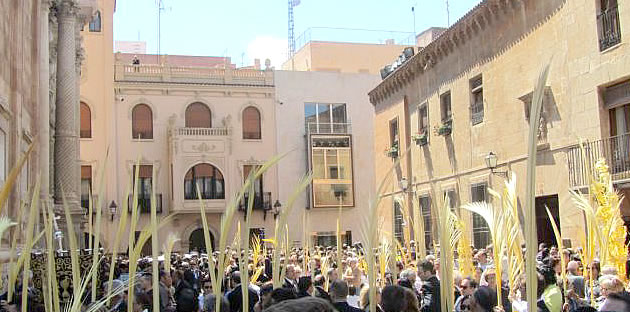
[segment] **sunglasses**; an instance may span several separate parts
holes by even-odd
[[[463,312],[463,310],[470,310],[471,308],[471,306],[466,304],[462,304],[461,306],[460,304],[460,308]]]
[[[463,289],[467,289],[470,287],[463,285],[461,285],[460,288]]]

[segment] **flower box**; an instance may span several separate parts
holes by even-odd
[[[418,146],[423,146],[427,144],[428,142],[428,136],[426,132],[422,133],[418,133],[413,136],[413,139]]]
[[[452,121],[450,120],[446,120],[448,121],[444,121],[437,129],[437,134],[441,136],[446,136],[451,134],[452,132]]]

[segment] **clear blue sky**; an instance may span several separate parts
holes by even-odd
[[[161,53],[175,55],[230,56],[238,66],[252,64],[254,58],[271,58],[273,65],[278,66],[286,59],[288,25],[288,0],[163,0],[165,9],[162,13]],[[431,26],[447,26],[446,0],[303,0],[294,9],[296,39],[308,29],[312,29],[310,39],[317,40],[360,41],[377,43],[393,37],[397,42],[410,37],[414,29],[414,20],[411,7],[415,6],[415,28],[418,33]],[[146,40],[148,53],[157,53],[157,0],[117,0],[117,11],[114,16],[114,40]],[[449,0],[450,19],[451,25],[481,0]],[[401,33],[324,30],[316,27],[367,29],[397,31]],[[300,49],[301,40],[295,49]]]

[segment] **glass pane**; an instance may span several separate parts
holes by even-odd
[[[318,120],[320,124],[328,124],[331,122],[330,109],[330,104],[319,104],[318,107]]]
[[[324,154],[324,150],[322,149],[313,149],[312,152],[312,158],[313,178],[316,179],[326,179],[325,175]]]
[[[317,117],[316,104],[312,103],[305,103],[305,109],[304,107],[305,113],[305,121],[307,129],[314,129],[316,125],[317,121]]]
[[[352,174],[353,170],[350,149],[341,149],[337,152],[339,152],[339,161],[338,159],[340,170],[340,179],[346,179],[350,180],[353,179]]]
[[[333,123],[342,124],[347,123],[346,106],[345,104],[333,104],[333,109],[332,113],[333,117]]]
[[[329,174],[331,173],[330,168],[333,167],[338,167],[337,154],[337,150],[335,149],[327,149],[326,151],[326,155],[327,177],[325,178],[331,179],[335,179]]]
[[[0,130],[0,182],[4,183],[4,182],[6,178],[6,155],[7,151],[6,146],[6,136],[5,132]]]

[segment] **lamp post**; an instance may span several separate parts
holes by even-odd
[[[113,222],[115,214],[117,213],[117,209],[118,207],[114,200],[113,199],[109,206],[110,213],[111,217],[111,220],[109,221]]]
[[[486,167],[490,170],[492,174],[499,175],[505,177],[507,180],[508,176],[508,171],[496,171],[497,165],[497,155],[491,151],[490,151],[486,157],[485,158]]]
[[[273,214],[274,220],[277,219],[277,218],[280,213],[280,209],[282,206],[278,199],[276,201],[273,206],[274,212],[273,210]]]

